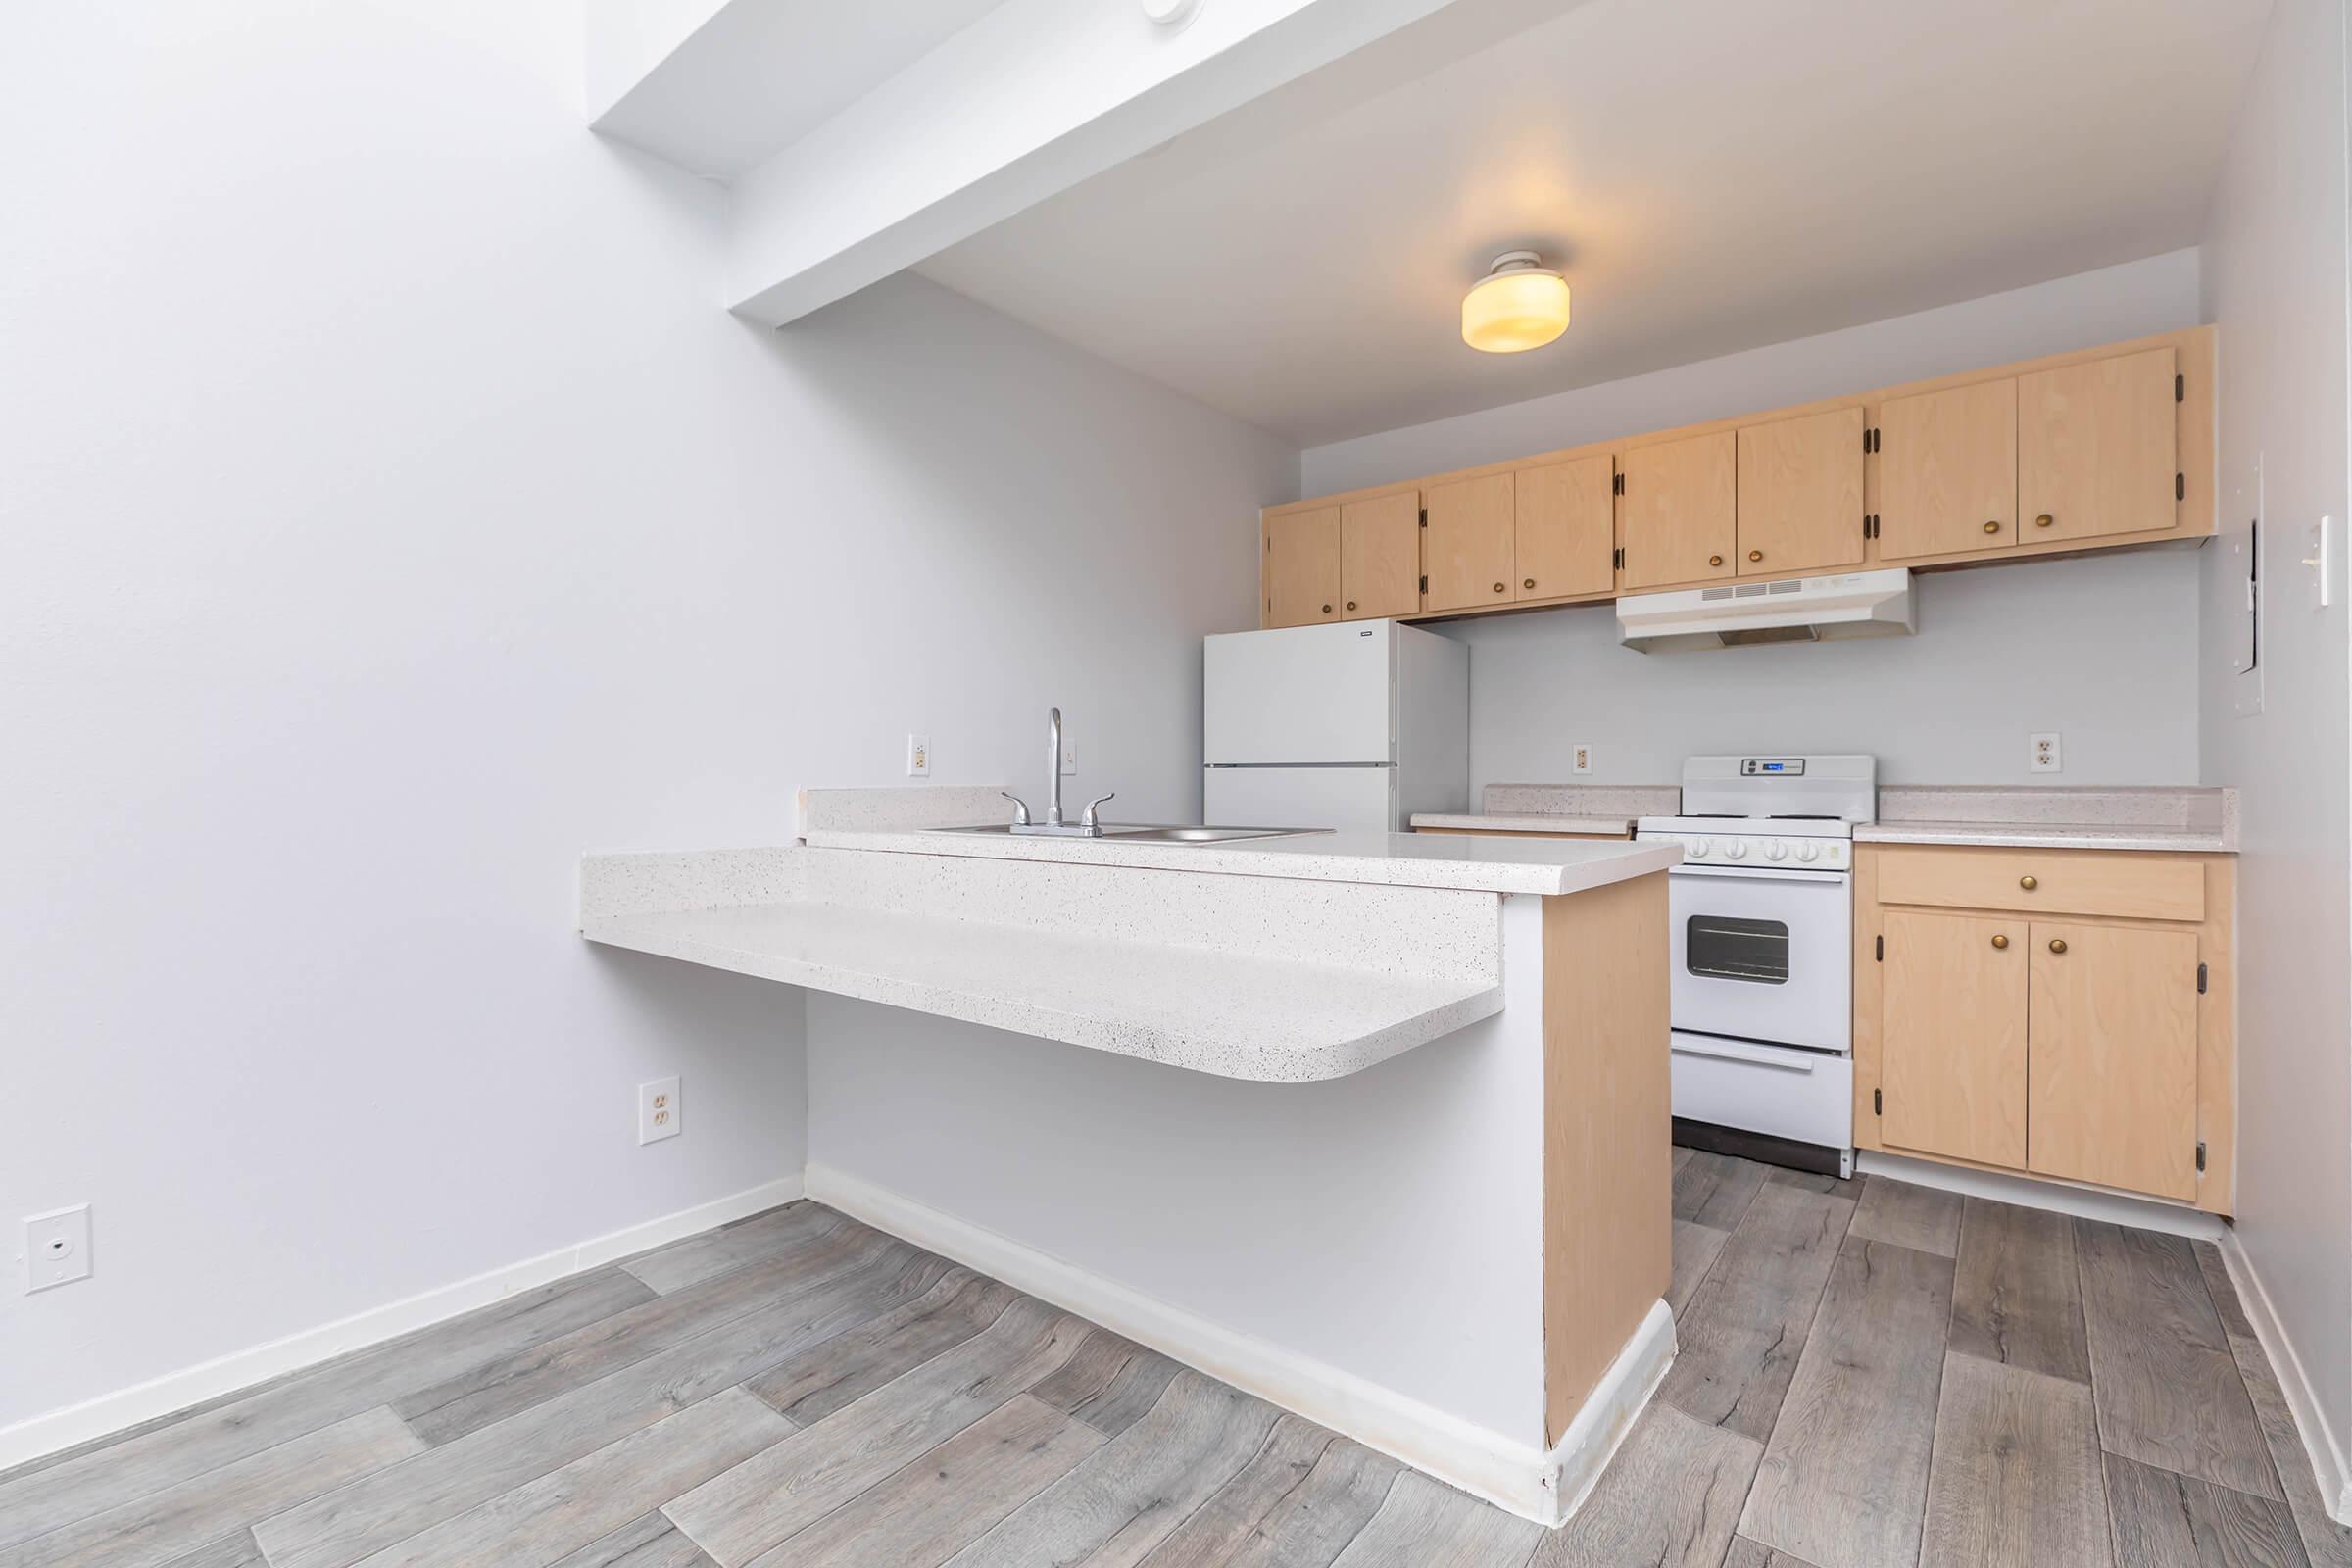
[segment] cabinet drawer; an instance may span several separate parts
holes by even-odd
[[[2132,852],[1945,849],[1888,846],[1878,849],[1878,898],[1883,904],[2049,912],[2196,922],[2205,918],[2204,866],[2195,860]]]

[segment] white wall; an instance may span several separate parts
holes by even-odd
[[[1455,622],[1437,628],[1472,646],[1472,796],[1488,782],[1569,782],[1572,747],[1593,747],[1593,783],[1678,783],[1684,758],[1702,752],[1867,752],[1879,758],[1882,783],[2195,784],[2198,778],[2196,669],[2197,581],[2193,555],[2151,553],[1925,575],[1916,578],[1917,637],[1645,655],[1623,648],[1608,605]],[[2028,773],[2029,734],[2060,732],[2065,769],[2057,775]]]
[[[2266,602],[2262,713],[2237,717],[2226,631],[2244,585],[2233,559],[2222,549],[2207,551],[2203,761],[2206,777],[2243,790],[2237,1235],[2289,1345],[2281,1381],[2307,1399],[2297,1415],[2342,1488],[2342,1445],[2352,1438],[2352,679],[2340,565],[2332,609],[2312,609],[2305,531],[2323,515],[2347,518],[2348,451],[2346,8],[2341,0],[2280,0],[2209,214],[2205,307],[2222,331],[2222,497],[2226,525],[2260,516]],[[2352,1495],[2328,1499],[2352,1514]]]
[[[1465,620],[1440,628],[1473,646],[1472,783],[1566,781],[1572,746],[1595,747],[1594,782],[1674,783],[1685,755],[1750,748],[1874,753],[1886,783],[2170,784],[2197,781],[2198,553],[2172,551],[1919,576],[1917,639],[1645,656],[1621,649],[1606,606]],[[1304,452],[1303,494],[1321,494],[2187,326],[2200,320],[2197,252],[2180,251],[1928,312]],[[2029,775],[2027,735],[2048,729],[2063,735],[2064,774]]]
[[[1115,787],[1134,815],[1188,817],[1198,805],[1198,635],[1252,618],[1256,507],[1296,488],[1295,452],[916,280],[884,285],[781,336],[747,328],[715,303],[721,194],[585,132],[575,4],[260,7],[241,0],[11,7],[1,24],[0,455],[10,564],[0,575],[1,1051],[11,1110],[0,1144],[0,1222],[72,1202],[95,1203],[96,1277],[31,1298],[0,1288],[0,1425],[798,1171],[804,1137],[801,998],[784,988],[586,948],[570,931],[573,863],[583,848],[772,842],[789,831],[795,786],[893,779],[907,729],[928,730],[941,781],[1030,780],[1050,701],[1069,713],[1087,786]],[[636,1148],[631,1085],[667,1071],[684,1075],[684,1136]]]

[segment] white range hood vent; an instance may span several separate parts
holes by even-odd
[[[1909,569],[1887,569],[1737,584],[1622,597],[1615,603],[1623,644],[1643,652],[1913,634],[1916,629]]]

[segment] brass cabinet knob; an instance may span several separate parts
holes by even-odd
[[[1506,592],[1506,583],[1498,581],[1494,584],[1494,591],[1498,594]]]
[[[1537,585],[1536,579],[1530,577],[1523,580],[1523,589],[1533,590]]]
[[[2037,888],[2037,878],[2030,874],[2021,877],[2019,884],[2021,888],[2027,891],[2032,891]]]
[[[1712,566],[1719,566],[1724,564],[1724,559],[1719,553],[1708,557],[1708,564]]]
[[[1996,934],[1990,940],[1991,946],[1996,950],[2005,951],[2009,945],[2009,938],[2004,934]]]
[[[1748,558],[1752,564],[1763,560],[1763,553],[1759,550],[1751,550],[1748,554]]]
[[[1333,605],[1326,603],[1321,606],[1321,612],[1325,614],[1330,614],[1333,610]]]
[[[1996,520],[1988,520],[1983,524],[1983,531],[1988,535],[2000,533],[2002,525]]]
[[[2046,528],[2052,526],[2054,521],[2052,514],[2046,513],[2037,515],[2035,519],[2035,527]]]
[[[2068,943],[2063,938],[2052,938],[2048,945],[2050,952],[2055,955],[2062,955],[2068,951]]]
[[[1346,603],[1346,610],[1349,612],[1354,612],[1357,608],[1357,602],[1349,601]]]

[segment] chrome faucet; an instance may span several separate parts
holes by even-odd
[[[1035,836],[1101,837],[1103,831],[1097,816],[1100,806],[1115,798],[1115,792],[1094,799],[1085,807],[1080,822],[1071,823],[1064,820],[1061,784],[1062,721],[1058,707],[1050,709],[1048,788],[1045,821],[1033,823],[1026,802],[1008,792],[1000,792],[1012,802],[1016,811],[1009,831],[1016,835]]]

